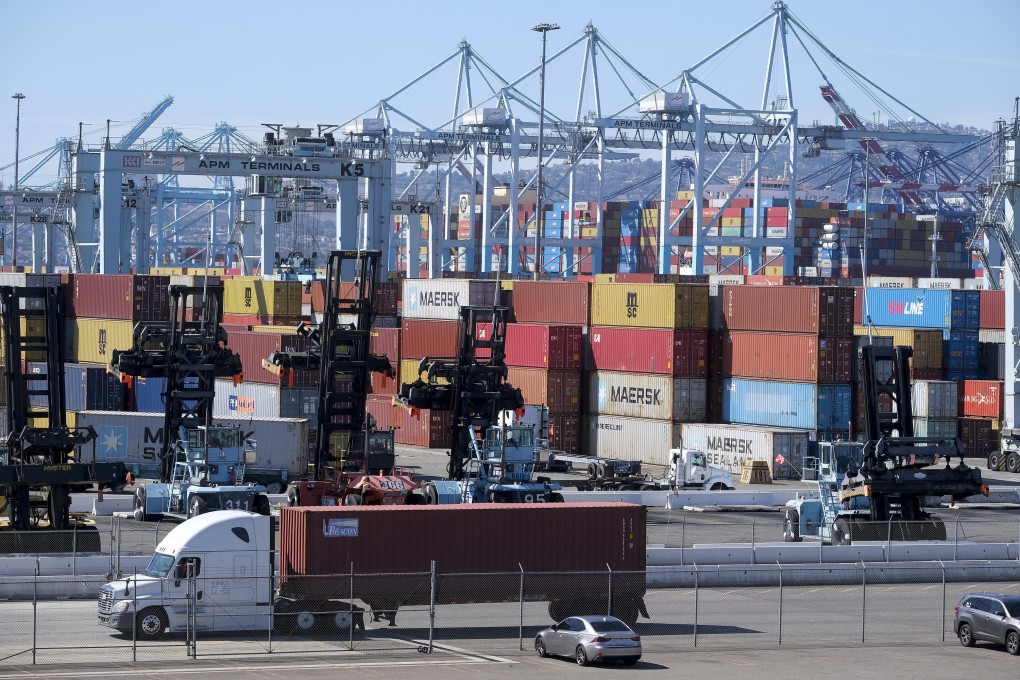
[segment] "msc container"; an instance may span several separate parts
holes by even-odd
[[[910,363],[912,369],[942,369],[943,345],[943,331],[906,328],[882,327],[871,327],[871,337],[891,337],[893,346],[905,346],[913,348],[913,354]],[[854,327],[854,335],[859,336],[869,336],[868,326],[859,325]]]
[[[708,332],[701,330],[646,329],[604,326],[592,326],[588,332],[586,367],[590,370],[603,370],[661,374],[679,377],[706,377],[708,372]]]
[[[723,286],[720,292],[720,308],[725,328],[732,330],[771,331],[794,333],[808,333],[833,337],[843,337],[853,335],[853,319],[854,293],[853,288],[839,287],[775,286]]]
[[[1002,418],[1003,412],[1002,394],[1003,388],[1003,381],[997,380],[964,380],[959,382],[957,394],[958,400],[957,412],[958,416],[975,416],[989,418]]]
[[[979,328],[997,330],[1005,328],[1005,290],[980,290],[980,317]]]
[[[160,452],[164,441],[164,414],[103,411],[81,411],[77,416],[78,427],[92,426],[97,431],[96,454],[98,461],[122,461],[137,474],[141,472],[152,473],[158,469]],[[225,425],[237,425],[242,428],[245,438],[257,440],[256,462],[251,467],[286,469],[291,476],[304,475],[307,471],[308,421],[301,419],[265,419],[241,417],[237,418],[217,418]]]
[[[591,322],[593,326],[615,326],[678,329],[708,329],[709,302],[707,284],[617,283],[593,283],[592,288],[592,301]]]
[[[427,356],[446,357],[455,357],[458,351],[460,336],[460,321],[428,320],[406,318],[402,320],[400,339],[400,359],[420,359]]]
[[[744,461],[764,461],[768,463],[771,476],[775,479],[801,479],[805,458],[809,449],[810,432],[803,430],[784,428],[768,428],[743,425],[709,424],[683,424],[682,429],[684,448],[705,451],[710,464],[727,470],[736,475],[740,474]]]
[[[406,409],[392,404],[392,398],[388,395],[369,395],[366,404],[367,410],[376,420],[378,430],[395,429],[394,437],[396,443],[432,448],[448,448],[451,444],[450,428],[452,421],[451,411],[436,411],[422,408],[414,416]]]
[[[921,418],[914,418],[913,423],[915,437],[933,437],[955,439],[958,434],[958,424],[956,418],[941,418],[937,419]]]
[[[480,281],[464,279],[405,279],[403,283],[402,300],[402,313],[405,318],[460,320],[460,306],[491,306],[499,302],[499,287],[496,281]]]
[[[107,364],[111,361],[113,350],[127,350],[132,348],[134,322],[125,320],[78,318],[67,321],[71,327],[70,340],[68,344],[69,354],[67,358],[71,363],[86,363]]]
[[[884,288],[868,288],[864,291],[867,296],[872,322],[880,326],[948,329],[952,328],[978,329],[980,321],[980,291],[970,290],[898,289]]]
[[[513,302],[514,316],[518,322],[535,323],[565,324],[587,326],[590,322],[590,306],[591,284],[587,282],[561,281],[514,281]]]
[[[588,374],[586,409],[588,413],[667,420],[682,422],[699,422],[705,420],[706,380],[702,378],[675,378],[671,376],[605,371],[595,371]]]
[[[161,321],[168,319],[170,308],[170,276],[91,274],[74,274],[70,284],[70,316],[128,320],[135,322]]]
[[[518,601],[518,589],[503,587],[509,574],[528,573],[533,582],[525,587],[550,599],[558,599],[554,581],[548,580],[536,591],[537,573],[562,574],[563,598],[576,594],[578,572],[619,573],[620,597],[634,596],[634,587],[643,595],[646,564],[646,507],[620,503],[560,503],[554,504],[473,504],[463,505],[360,507],[354,508],[315,506],[282,508],[280,515],[280,580],[291,593],[306,587],[308,596],[322,598],[322,580],[293,578],[300,575],[317,576],[345,574],[352,568],[360,574],[404,574],[396,586],[386,578],[362,579],[361,589],[379,588],[377,595],[360,590],[356,595],[373,602],[378,598],[397,598],[396,604],[428,604],[432,592],[427,579],[434,563],[437,573],[465,575],[463,579],[446,576],[435,581],[436,600],[443,603],[468,602]],[[408,588],[408,575],[425,576],[426,588]],[[624,573],[641,573],[641,579],[627,579]],[[491,582],[484,574],[498,575],[499,582]]]
[[[720,336],[722,343],[716,354],[721,357],[721,368],[723,377],[741,377],[810,382],[850,382],[854,373],[853,339],[849,337],[822,337],[815,335],[784,333],[764,333],[744,331],[732,331]]]
[[[240,276],[224,280],[224,315],[249,315],[275,317],[300,317],[301,313],[302,282],[296,281],[265,280],[260,277]]]
[[[915,418],[956,418],[958,414],[958,394],[957,383],[946,381],[933,381],[914,380],[911,386],[911,395],[912,413]]]
[[[651,464],[665,466],[669,464],[670,448],[680,448],[680,424],[667,420],[636,418],[599,414],[590,414],[583,417],[582,426],[582,450],[585,455],[631,460],[638,460]]]
[[[77,364],[65,364],[65,407],[70,411],[99,410],[123,410],[125,406],[125,387],[119,378],[108,372],[106,366],[93,366]]]
[[[550,413],[576,413],[580,412],[581,396],[581,370],[551,370],[530,368],[510,367],[508,371],[507,382],[521,390],[525,403],[546,405]]]
[[[850,385],[768,381],[733,378],[723,380],[723,393],[722,416],[726,422],[816,430],[849,431],[852,413],[852,396]]]
[[[578,370],[582,368],[582,328],[578,326],[512,323],[506,326],[505,363],[509,366],[540,368],[555,370]]]
[[[959,438],[963,444],[965,456],[978,457],[985,461],[990,451],[999,449],[999,421],[994,419],[978,417],[960,417],[957,422]]]

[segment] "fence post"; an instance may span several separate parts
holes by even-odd
[[[37,610],[38,598],[37,594],[38,582],[38,568],[33,580],[33,610],[32,641],[32,664],[36,665],[37,630]]]
[[[519,631],[519,650],[524,651],[523,640],[524,607],[524,572],[522,564],[519,563],[520,576],[519,597],[520,612]]]
[[[942,572],[942,638],[942,642],[946,642],[946,600],[947,596],[946,581],[946,571],[944,562],[941,559],[939,560]]]
[[[698,637],[698,622],[699,600],[699,587],[698,568],[696,563],[694,563],[695,596],[694,609],[693,636],[694,647],[697,647]]]
[[[756,564],[756,556],[755,551],[756,539],[755,541],[756,518],[752,518],[751,534],[752,560],[752,564]]]
[[[865,640],[865,631],[866,627],[865,623],[866,619],[866,564],[861,560],[862,572],[862,615],[861,638],[862,645]]]
[[[436,563],[433,559],[431,563],[431,579],[430,602],[430,611],[429,634],[427,653],[433,653],[434,633],[434,625],[436,605]]]
[[[779,570],[779,625],[778,644],[782,646],[783,616],[783,598],[784,594],[783,573],[783,566],[777,559],[777,563]]]
[[[959,514],[956,519],[955,528],[954,551],[954,561],[958,561],[959,532],[960,534],[960,519]]]
[[[686,522],[685,517],[681,523],[681,541],[680,554],[681,566],[683,563],[683,559],[685,544],[685,538]]]
[[[350,564],[350,581],[349,604],[350,619],[349,632],[350,649],[353,651],[354,645],[355,614],[354,603],[354,575],[353,560]]]
[[[606,565],[608,573],[608,586],[607,609],[607,616],[612,616],[613,590],[613,572],[608,562]]]
[[[886,558],[887,564],[890,560],[891,546],[891,528],[892,520],[887,520],[887,535]]]
[[[72,576],[75,577],[77,576],[76,569],[77,547],[77,529],[76,525],[72,527]]]
[[[134,572],[132,595],[132,661],[137,662],[137,624],[138,620],[137,597],[137,567],[135,567]]]
[[[115,544],[114,537],[114,533],[115,521],[111,521],[110,528],[110,538],[109,568],[108,573],[112,576],[117,573],[114,568],[114,548]],[[119,518],[114,518],[115,520]]]

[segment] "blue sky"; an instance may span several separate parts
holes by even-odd
[[[58,137],[76,137],[79,122],[85,123],[86,141],[98,145],[108,118],[113,120],[115,137],[169,93],[176,101],[150,129],[147,138],[170,126],[194,139],[224,120],[251,137],[262,137],[261,122],[292,124],[340,123],[360,115],[454,53],[463,39],[499,74],[513,82],[540,62],[541,38],[529,29],[538,22],[556,22],[562,29],[548,34],[550,57],[582,35],[588,21],[636,69],[656,83],[666,83],[771,12],[772,1],[629,3],[616,1],[495,3],[386,1],[274,3],[179,0],[172,2],[96,0],[92,2],[0,0],[0,25],[5,26],[0,84],[0,167],[14,160],[15,102],[8,95],[22,91],[21,157],[51,146]],[[1020,57],[1014,48],[1018,24],[1014,1],[980,0],[962,5],[938,0],[858,0],[850,3],[791,0],[787,6],[833,53],[927,118],[990,128],[993,119],[1009,115],[1020,88]],[[769,37],[767,26],[695,73],[745,106],[760,105]],[[457,71],[453,62],[393,101],[426,125],[438,125],[452,116]],[[548,64],[547,107],[564,118],[573,118],[581,75],[581,52],[577,48]],[[821,78],[792,39],[794,96],[804,125],[814,120],[833,123],[832,113],[817,94]],[[857,88],[815,50],[825,72],[863,119],[886,118],[881,106]],[[626,90],[606,63],[600,73],[607,115],[626,105]],[[538,77],[524,80],[521,89],[538,100]],[[1,184],[13,182],[13,170],[0,171]],[[480,93],[485,85],[476,78],[473,91]]]

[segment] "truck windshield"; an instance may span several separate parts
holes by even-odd
[[[166,555],[158,553],[154,553],[143,573],[148,576],[159,578],[165,578],[169,573],[175,558],[171,555]]]

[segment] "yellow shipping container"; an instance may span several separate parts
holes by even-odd
[[[398,378],[401,383],[412,383],[420,377],[418,372],[420,361],[419,359],[404,359],[399,362],[399,367]],[[438,384],[449,384],[449,381],[442,378],[436,378]]]
[[[739,227],[744,225],[743,217],[722,217],[720,220],[720,226],[725,227]]]
[[[259,333],[283,335],[296,335],[298,326],[297,325],[291,326],[261,325],[253,325],[249,327],[252,332]]]
[[[885,327],[873,327],[872,335],[879,336],[892,337],[894,346],[907,346],[913,348],[913,356],[911,360],[911,367],[921,369],[933,369],[942,367],[943,332],[939,330]],[[868,335],[868,327],[863,325],[855,325],[854,334],[858,336]]]
[[[77,363],[89,363],[108,364],[112,358],[113,350],[129,350],[132,346],[133,321],[84,318],[73,319],[73,334],[70,340],[71,348],[70,361]]]
[[[20,328],[22,337],[27,335],[40,336],[45,336],[46,332],[44,319],[36,317],[20,317]],[[25,353],[25,360],[30,361],[46,361],[46,354],[44,351],[30,351]],[[6,351],[6,346],[2,326],[0,326],[0,357],[2,357]]]
[[[259,277],[235,277],[224,280],[224,312],[228,314],[249,314],[283,316],[301,316],[301,281],[281,281],[265,280]]]
[[[721,256],[741,256],[742,252],[742,248],[734,246],[720,246],[719,251]]]
[[[783,276],[783,266],[770,266],[765,266],[765,276]]]
[[[695,192],[692,190],[687,190],[683,191],[677,191],[676,198],[680,200],[693,200]]]
[[[68,427],[72,429],[77,427],[77,418],[78,412],[74,411],[65,411],[65,421]]]
[[[640,327],[675,329],[708,329],[708,284],[671,284],[601,283],[597,281],[592,287],[592,325]]]
[[[595,279],[595,283],[615,283],[615,274],[611,273],[601,273],[594,275]]]

